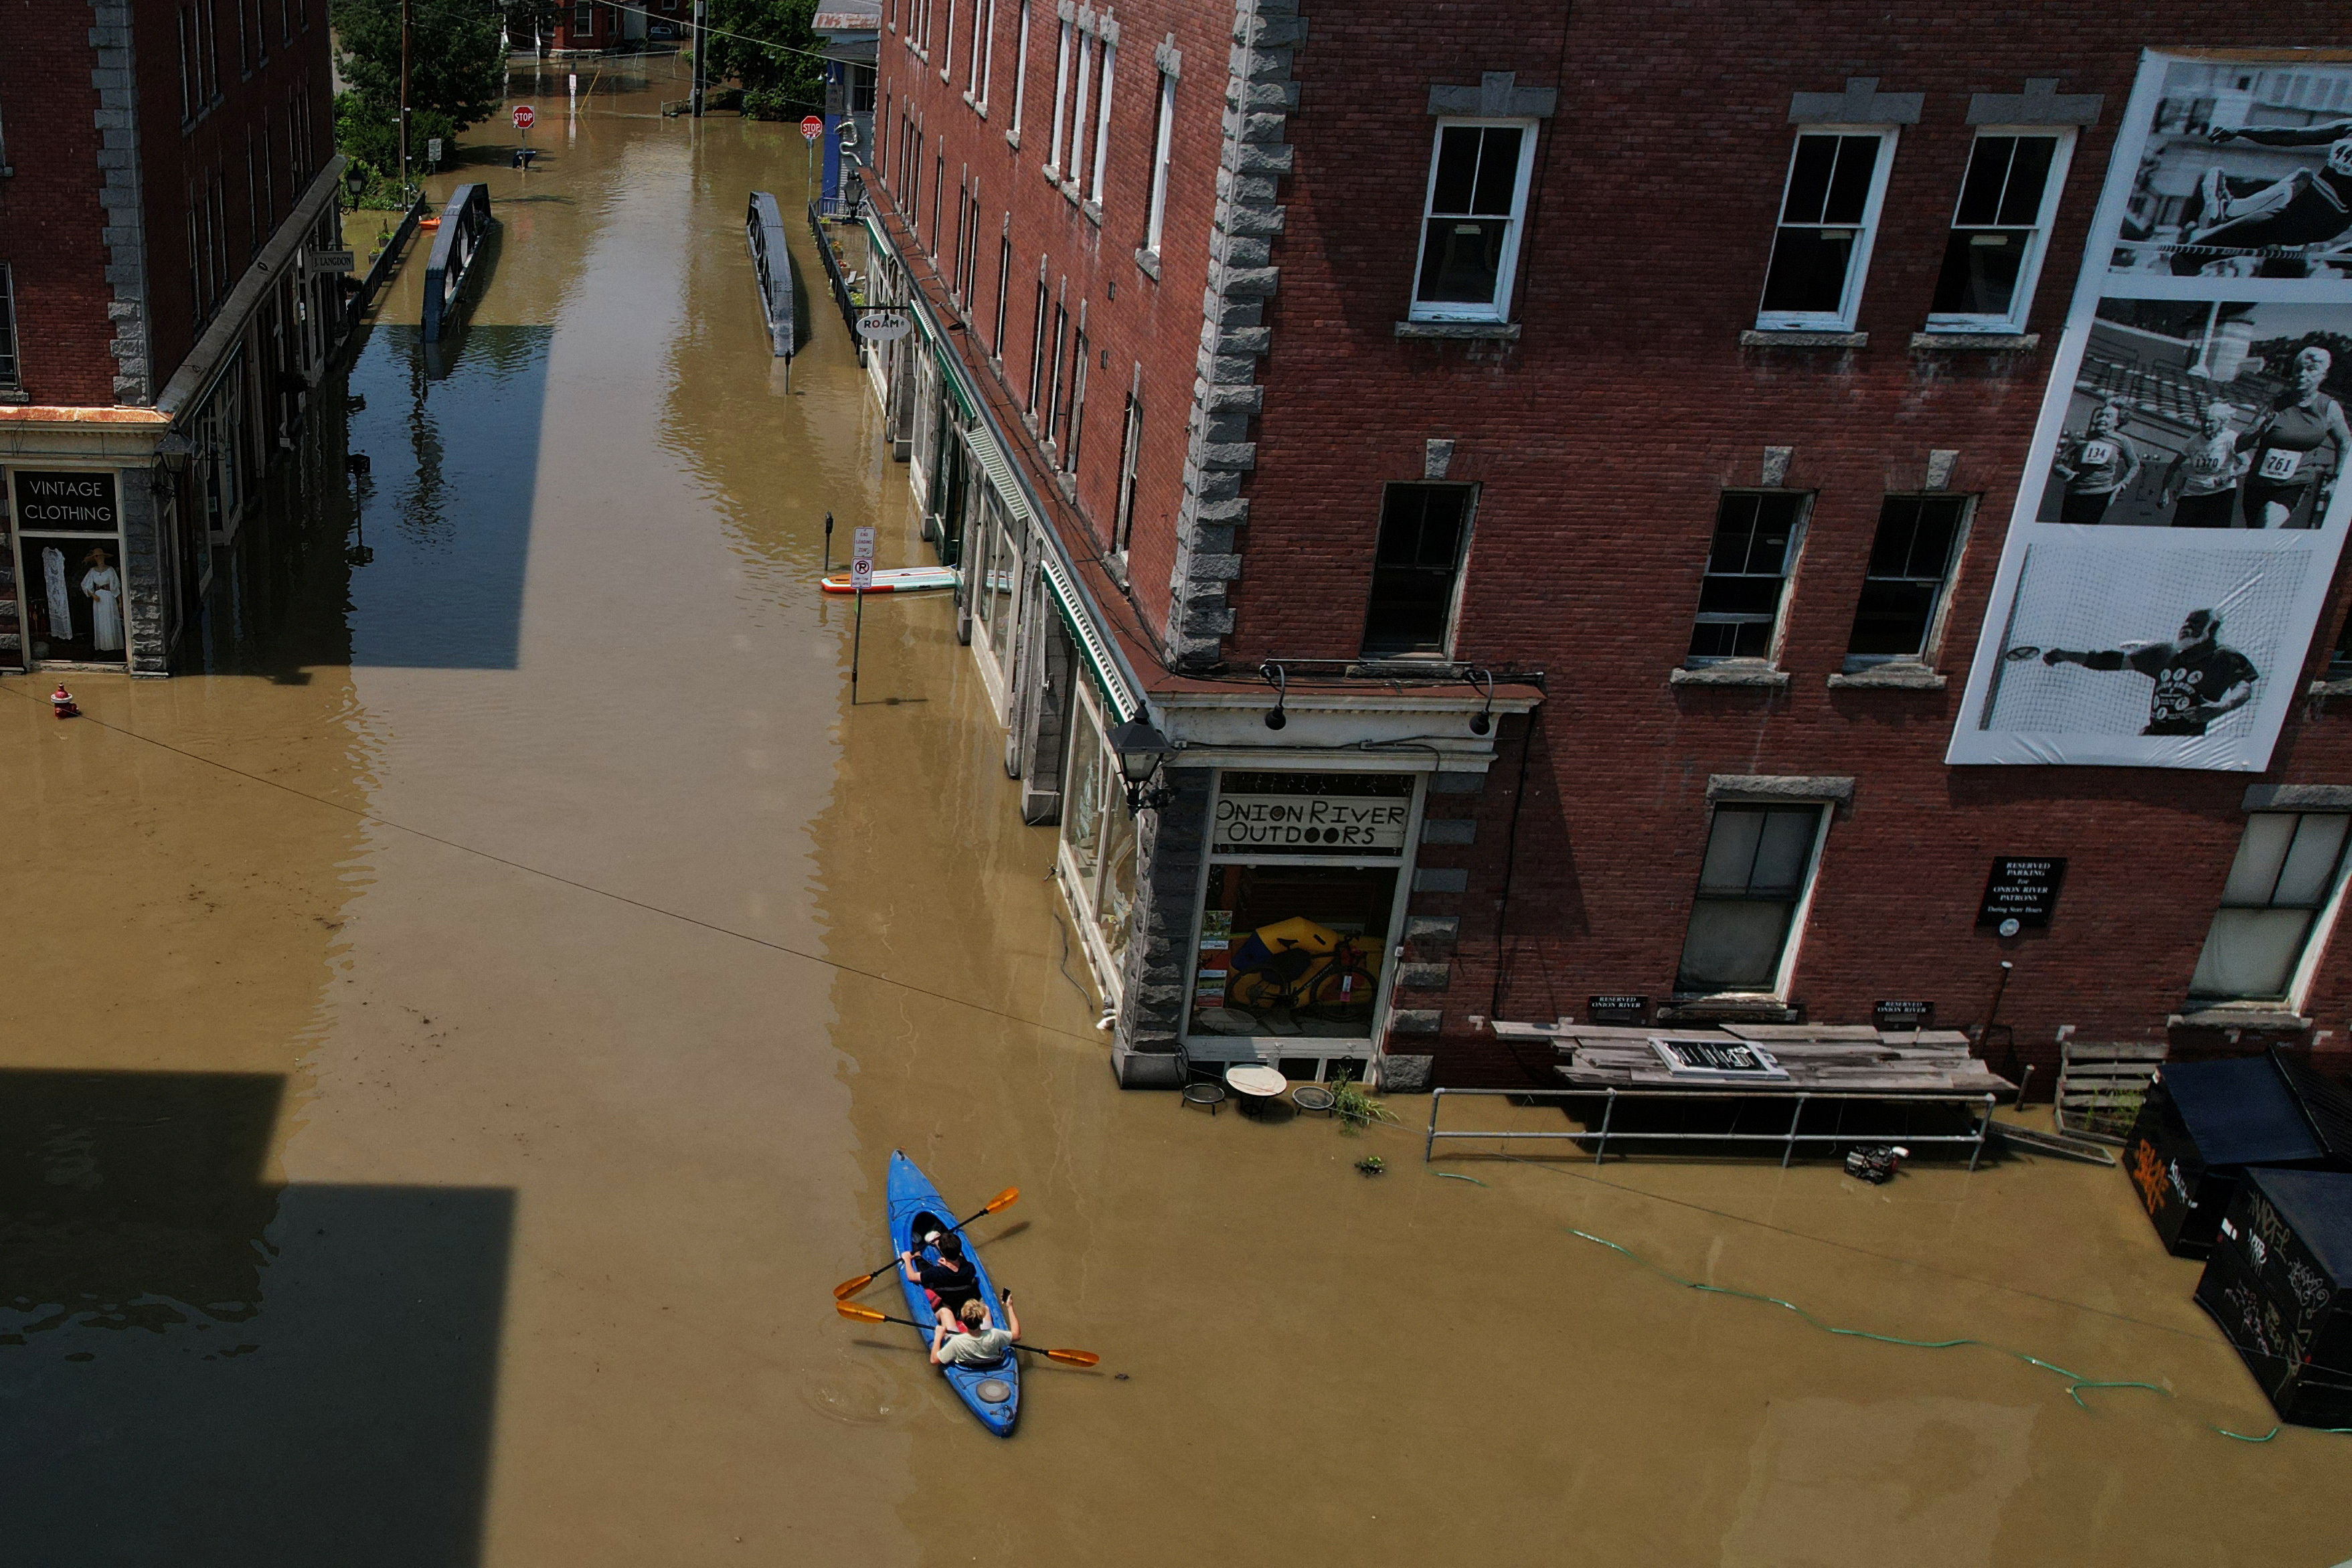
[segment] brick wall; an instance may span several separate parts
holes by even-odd
[[[297,152],[313,172],[334,156],[328,0],[269,0],[258,6],[260,29],[239,39],[236,0],[134,0],[133,14],[154,391],[159,392],[194,345],[199,324],[186,222],[190,198],[218,182],[226,267],[220,295],[244,272],[309,183]],[[193,118],[184,109],[182,37],[201,4],[218,24],[218,100],[195,103]],[[307,128],[307,136],[289,147],[289,132]]]
[[[1416,955],[1449,966],[1444,990],[1400,993],[1400,1005],[1443,1009],[1440,1081],[1513,1080],[1521,1064],[1465,1018],[1581,1016],[1591,992],[1670,993],[1705,836],[1709,773],[1849,774],[1859,784],[1831,828],[1790,994],[1815,1019],[1865,1023],[1877,998],[1933,998],[1946,1024],[1979,1016],[2004,956],[2017,966],[2001,1008],[2027,1060],[2053,1061],[2061,1025],[2084,1039],[2157,1037],[2179,1006],[2243,823],[2244,776],[2113,769],[1947,768],[1941,760],[2087,226],[2143,45],[2325,44],[2336,36],[2320,6],[2266,7],[2258,28],[2215,6],[1953,13],[1918,8],[1576,8],[1480,5],[1478,21],[1381,5],[1309,5],[1278,291],[1230,660],[1355,654],[1383,481],[1420,478],[1425,439],[1457,442],[1451,476],[1482,485],[1455,651],[1461,658],[1546,670],[1550,697],[1530,726],[1507,723],[1484,793],[1432,809],[1475,817],[1472,843],[1423,848],[1423,864],[1466,867],[1466,892],[1416,896],[1414,913],[1459,916],[1460,942]],[[1561,98],[1542,135],[1514,343],[1401,342],[1433,131],[1425,89],[1507,69]],[[2029,75],[2106,99],[2078,141],[2030,323],[2041,346],[2023,353],[1914,353],[1969,145],[1969,95],[2016,91]],[[1790,92],[1838,90],[1855,74],[1927,99],[1921,121],[1902,131],[1858,325],[1869,344],[1853,350],[1746,350],[1790,146]],[[1766,445],[1794,447],[1788,484],[1819,491],[1785,622],[1786,690],[1670,687],[1686,644],[1719,489],[1757,481]],[[1832,690],[1883,494],[1920,487],[1930,450],[1960,451],[1952,487],[1983,495],[1942,642],[1943,691]],[[1990,858],[2000,853],[2062,853],[2072,862],[2053,928],[2005,942],[1973,926]],[[2270,779],[2352,781],[2352,716],[2310,708],[2289,721]],[[2352,1006],[2352,961],[2336,947],[2308,1008],[2341,1044]]]
[[[1126,396],[1139,384],[1144,423],[1129,575],[1136,605],[1156,637],[1164,633],[1188,413],[1192,406],[1232,22],[1231,7],[1160,1],[1115,8],[1119,32],[1099,223],[1041,175],[1054,120],[1058,18],[1052,0],[1028,0],[1027,88],[1018,148],[1011,144],[1021,0],[996,0],[992,73],[985,115],[967,101],[974,5],[957,5],[950,61],[945,0],[931,0],[926,38],[912,0],[887,4],[878,56],[874,164],[947,277],[954,276],[959,193],[976,191],[980,214],[974,277],[965,306],[976,350],[997,363],[1017,402],[1027,407],[1041,260],[1047,287],[1047,350],[1055,305],[1067,310],[1073,334],[1083,305],[1092,355],[1075,494],[1102,549],[1110,546]],[[1170,40],[1181,57],[1160,270],[1155,278],[1135,257],[1146,236],[1159,89],[1155,50]],[[919,129],[922,165],[914,200],[905,200],[902,141]],[[1002,239],[1010,235],[1011,256],[1002,343],[995,330]],[[944,192],[934,227],[934,183],[944,160]]]
[[[0,0],[0,133],[13,174],[0,178],[0,259],[10,265],[15,285],[22,382],[30,402],[48,404],[111,403],[115,363],[107,346],[110,338],[103,212],[98,202],[98,96],[92,82],[91,6],[47,0]]]
[[[1455,443],[1449,477],[1482,486],[1454,650],[1462,660],[1545,671],[1549,699],[1532,720],[1505,722],[1486,788],[1430,804],[1449,823],[1420,863],[1468,873],[1460,893],[1420,892],[1404,1009],[1436,1015],[1440,1082],[1513,1082],[1549,1061],[1517,1058],[1467,1019],[1581,1015],[1592,992],[1670,994],[1699,867],[1712,773],[1851,775],[1857,787],[1831,826],[1790,993],[1816,1020],[1865,1021],[1878,998],[1934,999],[1947,1025],[1979,1016],[2004,957],[2016,966],[2001,1008],[2026,1061],[2053,1061],[2061,1027],[2085,1040],[2160,1037],[2182,997],[2242,826],[2246,777],[2133,769],[1948,768],[1941,761],[2087,227],[2143,47],[2327,45],[2335,16],[2303,0],[2248,15],[2213,5],[2042,7],[1567,7],[1500,0],[1438,9],[1303,0],[1276,289],[1265,313],[1270,334],[1225,664],[1357,654],[1382,484],[1422,477],[1427,440]],[[1132,565],[1135,599],[1162,637],[1234,20],[1229,5],[1124,7],[1111,166],[1100,227],[1039,177],[1053,112],[1055,10],[1034,0],[1023,146],[1007,146],[1016,5],[999,0],[994,93],[986,120],[962,101],[972,7],[960,5],[950,80],[907,43],[913,17],[944,28],[948,6],[887,0],[876,164],[903,187],[902,137],[923,136],[918,230],[952,272],[958,189],[978,181],[983,218],[971,322],[992,350],[997,237],[1009,212],[1014,260],[1002,358],[1006,382],[1025,394],[1037,265],[1112,361],[1093,369],[1079,505],[1108,529],[1121,398],[1139,363],[1149,419]],[[1503,71],[1559,98],[1541,129],[1512,342],[1402,340],[1433,130],[1428,89]],[[2105,99],[2077,141],[2021,350],[1915,351],[1971,141],[1969,95],[2018,92],[2030,76]],[[1790,94],[1839,91],[1855,75],[1926,101],[1899,138],[1853,349],[1747,349],[1791,144]],[[1676,686],[1720,489],[1759,483],[1766,446],[1794,448],[1787,484],[1818,492],[1784,622],[1785,689]],[[1883,496],[1921,487],[1933,450],[1960,453],[1948,486],[1982,497],[1937,655],[1946,690],[1833,690]],[[1997,854],[2064,854],[2071,863],[2053,926],[2006,941],[1974,928],[1989,861]],[[1161,277],[1135,266],[1150,162],[1152,44],[1172,32],[1184,60]],[[2352,784],[2352,715],[2312,705],[2291,718],[2267,778]],[[2352,1030],[2352,960],[2331,955],[2307,1008],[2339,1045]]]

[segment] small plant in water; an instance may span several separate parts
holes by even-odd
[[[1377,1155],[1370,1155],[1355,1163],[1355,1167],[1360,1173],[1369,1176],[1377,1176],[1384,1173],[1386,1166],[1381,1157]]]
[[[1334,1097],[1334,1111],[1344,1133],[1354,1134],[1375,1122],[1396,1123],[1399,1119],[1379,1101],[1367,1094],[1351,1078],[1345,1068],[1337,1069],[1328,1085]]]

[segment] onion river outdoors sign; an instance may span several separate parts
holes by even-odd
[[[1405,841],[1411,802],[1407,798],[1256,794],[1221,794],[1216,803],[1213,847],[1219,852],[1250,850],[1280,852],[1328,853],[1341,852],[1401,853]]]

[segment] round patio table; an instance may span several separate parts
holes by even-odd
[[[1228,1068],[1224,1081],[1239,1098],[1236,1104],[1244,1113],[1260,1114],[1288,1089],[1287,1080],[1276,1068],[1252,1064]]]

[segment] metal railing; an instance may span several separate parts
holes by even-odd
[[[458,186],[443,210],[441,225],[429,256],[424,280],[423,340],[436,342],[457,322],[457,308],[491,225],[491,208],[486,184],[469,183]]]
[[[425,200],[421,193],[411,201],[401,220],[387,236],[356,291],[351,293],[344,303],[340,339],[346,343],[351,340],[362,319],[401,265],[404,251],[416,231],[417,225],[429,210]]]
[[[841,312],[861,368],[867,364],[867,351],[866,342],[856,330],[857,308],[851,298],[849,287],[830,237],[824,231],[825,210],[841,204],[828,201],[822,209],[820,204],[813,201],[808,205],[809,224],[836,304]]]
[[[744,226],[762,308],[771,337],[772,356],[789,360],[795,354],[798,343],[795,273],[777,200],[771,192],[752,192],[750,197]]]
[[[1782,1168],[1788,1167],[1800,1144],[1857,1145],[1898,1141],[1906,1146],[1962,1144],[1970,1147],[1969,1171],[1975,1171],[1993,1128],[1994,1094],[1965,1092],[1909,1094],[1862,1092],[1799,1092],[1764,1097],[1748,1086],[1730,1085],[1718,1088],[1674,1090],[1601,1088],[1543,1090],[1438,1088],[1433,1091],[1423,1158],[1430,1162],[1437,1139],[1564,1140],[1593,1143],[1594,1164],[1601,1164],[1611,1142],[1676,1140],[1690,1143],[1747,1142],[1780,1145]],[[1670,1100],[1757,1102],[1783,1098],[1792,1103],[1788,1128],[1773,1132],[1705,1131],[1629,1131],[1612,1127],[1619,1103]],[[1559,1100],[1600,1098],[1605,1101],[1599,1127],[1571,1132],[1440,1129],[1438,1118],[1447,1095]],[[1962,1134],[1864,1134],[1837,1128],[1827,1132],[1802,1132],[1801,1122],[1808,1105],[1860,1101],[1881,1105],[1944,1105],[1975,1109],[1975,1131]]]

